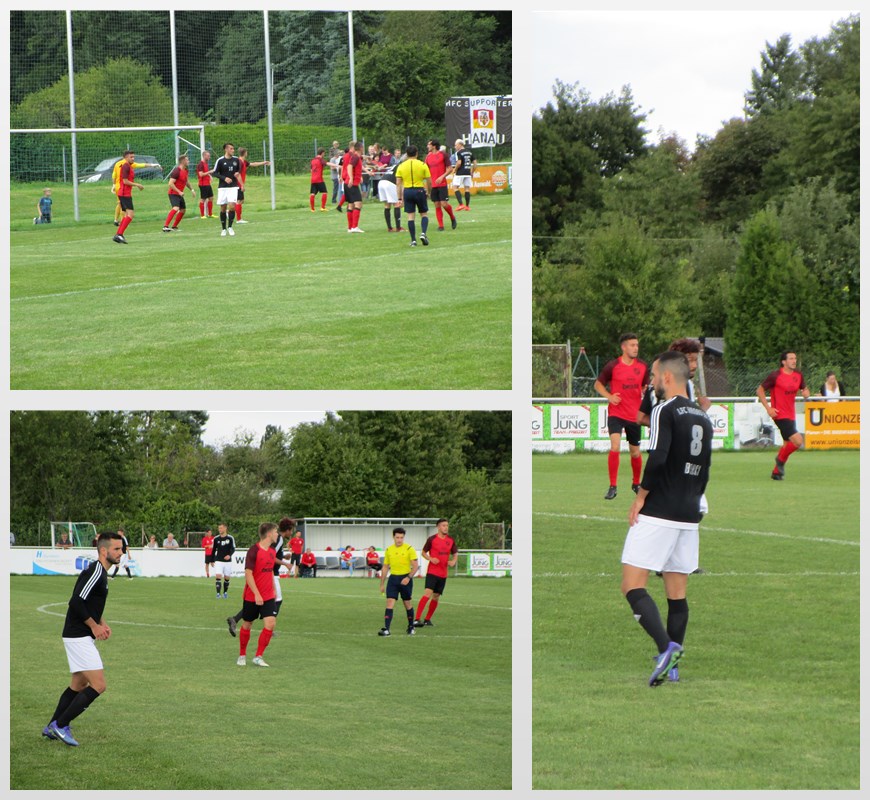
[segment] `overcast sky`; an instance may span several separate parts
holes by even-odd
[[[848,11],[737,11],[568,11],[533,13],[533,112],[550,102],[556,78],[567,84],[578,82],[596,101],[611,91],[618,94],[624,85],[630,85],[636,106],[648,114],[646,125],[651,142],[658,141],[659,128],[678,134],[692,150],[698,133],[713,136],[727,119],[743,116],[744,93],[751,87],[751,71],[761,65],[760,55],[767,42],[774,43],[783,33],[790,33],[793,46],[828,35],[832,23],[853,13]]]
[[[319,422],[325,418],[325,411],[264,412],[256,411],[247,412],[209,412],[209,419],[205,427],[202,439],[204,443],[211,446],[220,447],[235,440],[237,432],[251,431],[255,434],[254,442],[258,443],[269,424],[282,428],[286,431],[303,422]]]

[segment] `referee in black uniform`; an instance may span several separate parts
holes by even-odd
[[[41,732],[47,739],[59,740],[70,746],[79,746],[69,727],[71,722],[88,708],[106,689],[102,660],[95,645],[95,639],[106,640],[111,636],[111,629],[102,619],[108,592],[108,566],[118,564],[122,554],[122,537],[116,533],[101,533],[97,539],[98,559],[90,563],[78,576],[68,607],[62,635],[71,674],[70,684],[63,692],[49,723]]]
[[[688,399],[689,363],[684,353],[668,351],[657,358],[652,367],[652,380],[659,402],[651,413],[649,452],[640,488],[629,512],[629,527],[622,556],[622,590],[637,620],[659,648],[655,668],[649,680],[650,686],[659,686],[667,676],[672,681],[679,680],[677,664],[683,653],[683,645],[688,619],[687,578],[698,566],[700,502],[708,481],[713,437],[712,424],[700,407]],[[662,622],[656,603],[647,592],[646,586],[650,571],[662,572],[668,603],[667,628]]]

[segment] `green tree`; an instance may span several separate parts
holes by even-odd
[[[150,67],[127,58],[109,60],[102,66],[91,68],[75,75],[77,125],[81,127],[113,127],[119,124],[118,109],[124,109],[122,122],[126,126],[143,126],[172,124],[172,106],[171,93],[153,73]],[[27,95],[11,114],[13,127],[70,127],[70,120],[68,76],[64,75],[50,86]]]
[[[750,220],[740,240],[741,249],[737,262],[725,335],[727,364],[732,371],[752,362],[770,361],[772,354],[788,348],[805,355],[812,349],[814,337],[813,303],[808,290],[810,285],[807,270],[793,245],[784,239],[779,221],[772,212],[766,210],[758,213]]]
[[[66,24],[64,11],[29,10],[14,10],[10,12],[9,70],[10,84],[10,101],[14,107],[28,95],[56,82],[67,72]]]
[[[229,23],[222,26],[215,44],[206,56],[208,63],[214,64],[217,75],[231,77],[225,81],[209,81],[213,94],[212,106],[215,121],[219,123],[257,122],[267,116],[265,84],[266,80],[263,13],[237,12]],[[215,85],[221,88],[214,93]]]
[[[753,116],[760,113],[787,109],[800,99],[804,90],[802,79],[802,60],[797,52],[792,49],[790,34],[782,34],[773,46],[768,42],[761,56],[761,68],[752,70],[751,89],[745,94],[745,109],[748,116]]]

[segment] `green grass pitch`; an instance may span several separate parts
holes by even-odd
[[[219,218],[200,220],[196,203],[187,192],[188,212],[176,234],[161,232],[169,208],[165,184],[146,183],[144,191],[134,191],[135,217],[126,234],[128,246],[112,242],[114,197],[104,184],[80,187],[81,222],[73,223],[72,188],[54,189],[54,222],[50,225],[31,224],[42,185],[14,185],[11,190],[10,273],[11,389],[332,389],[510,389],[511,378],[511,196],[475,195],[469,212],[457,212],[458,229],[438,232],[433,207],[430,211],[429,246],[411,249],[408,233],[387,233],[382,202],[366,201],[359,223],[365,234],[347,234],[346,214],[309,212],[307,177],[279,177],[276,192],[277,211],[270,210],[270,188],[264,177],[250,177],[243,216],[250,224],[236,225],[237,236],[221,238]]]
[[[511,580],[451,578],[431,627],[406,636],[403,613],[396,614],[391,638],[377,637],[385,605],[374,578],[282,580],[284,599],[273,638],[265,654],[268,670],[251,666],[261,622],[255,622],[246,667],[236,666],[239,639],[230,637],[224,619],[241,608],[242,580],[232,580],[229,601],[214,599],[214,580],[188,578],[116,579],[110,582],[105,618],[113,630],[110,640],[99,643],[109,688],[71,727],[81,746],[74,748],[40,736],[70,675],[60,635],[73,577],[11,577],[11,789],[51,790],[464,789],[510,789],[511,781]]]
[[[632,497],[627,454],[621,462],[619,496],[612,502],[602,500],[608,484],[605,456],[590,454],[533,456],[533,787],[539,789],[660,790],[810,790],[859,788],[859,463],[858,452],[797,452],[788,462],[785,482],[770,481],[774,450],[714,454],[708,493],[710,512],[701,523],[700,565],[706,573],[689,577],[690,616],[678,683],[647,687],[656,646],[637,623],[620,591],[620,559]],[[649,592],[666,613],[662,580],[651,575]]]

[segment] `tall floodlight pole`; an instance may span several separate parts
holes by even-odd
[[[269,150],[269,161],[271,161],[270,174],[271,206],[272,210],[276,210],[275,169],[272,105],[273,95],[272,74],[270,52],[268,11],[264,10],[264,48],[266,76],[267,106],[267,119]]]
[[[73,55],[71,10],[67,9],[66,14],[67,42],[70,103],[70,127],[73,129],[71,143],[72,177],[73,186],[74,220],[79,222],[78,176],[77,163],[77,141],[75,132],[76,122]]]
[[[170,10],[170,31],[171,53],[172,86],[173,94],[173,125],[179,126],[178,103],[178,91],[177,72],[176,49],[176,35],[174,10]],[[175,164],[177,164],[180,153],[180,148],[177,130],[174,139],[174,146]]]
[[[357,125],[356,114],[355,91],[354,51],[353,24],[352,11],[348,11],[348,30],[349,52],[350,82],[351,115],[352,119],[352,137],[353,141],[357,141]]]

